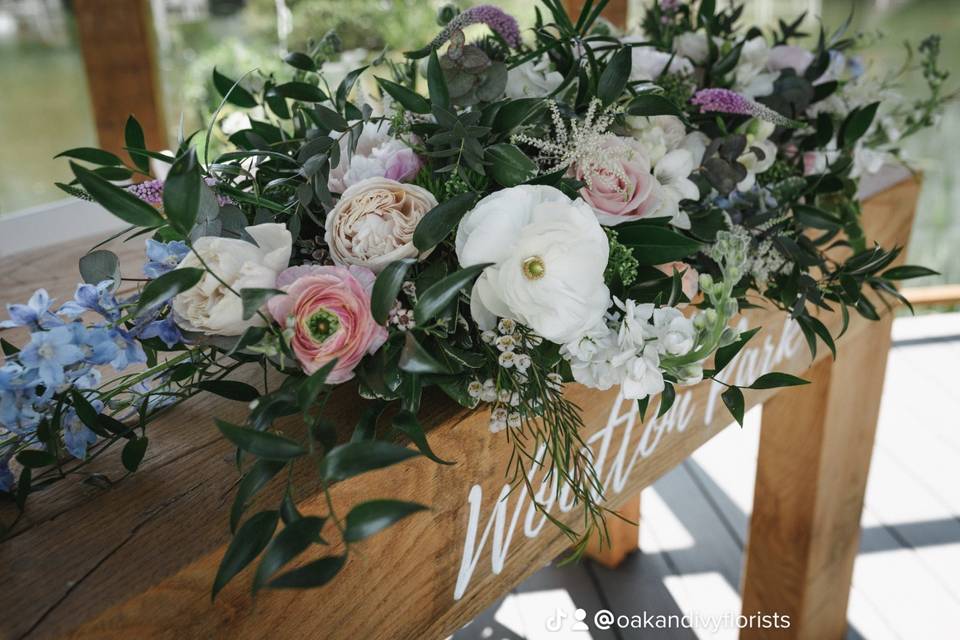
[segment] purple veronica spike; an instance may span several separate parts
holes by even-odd
[[[492,5],[480,5],[464,11],[451,20],[429,45],[429,49],[436,49],[449,39],[454,32],[469,25],[483,23],[499,35],[510,47],[515,48],[519,47],[521,43],[520,29],[516,19],[499,8]]]
[[[691,103],[700,107],[701,113],[712,112],[747,115],[767,121],[780,126],[795,128],[803,126],[800,122],[786,117],[779,113],[740,94],[726,89],[715,88],[699,90],[691,99]]]
[[[145,202],[153,206],[158,207],[162,205],[163,185],[163,181],[157,180],[151,180],[131,185],[126,189]]]

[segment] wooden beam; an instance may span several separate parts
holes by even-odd
[[[612,24],[619,28],[625,28],[627,25],[629,0],[610,0],[601,15]],[[583,7],[586,3],[586,0],[564,0],[564,5],[569,15],[575,20],[580,14]]]
[[[923,306],[946,305],[960,304],[960,284],[954,284],[950,285],[941,285],[921,287],[904,288],[901,292],[914,307]]]
[[[73,0],[80,44],[100,147],[124,156],[124,126],[129,115],[134,115],[143,127],[147,146],[153,149],[167,148],[166,130],[159,85],[149,0]]]
[[[631,554],[639,549],[640,494],[629,497],[621,509],[616,511],[620,517],[609,516],[607,520],[607,539],[602,541],[598,535],[594,535],[586,552],[587,557],[608,568],[613,569],[617,567]]]

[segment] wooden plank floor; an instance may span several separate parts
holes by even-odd
[[[957,637],[957,614],[960,610],[960,386],[954,368],[960,360],[960,313],[901,318],[896,321],[862,523],[863,531],[850,600],[848,638],[912,640]],[[736,629],[698,629],[599,631],[592,623],[592,615],[601,608],[620,614],[736,614],[740,610],[739,585],[754,482],[759,435],[759,410],[748,415],[744,429],[728,428],[642,495],[641,554],[635,554],[616,571],[587,562],[561,567],[549,565],[452,637],[456,640],[524,640],[670,638],[736,638]],[[577,607],[586,610],[590,632],[552,632],[546,623],[560,611],[570,616]]]

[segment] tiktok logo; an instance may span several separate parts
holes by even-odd
[[[581,608],[576,609],[573,613],[573,621],[569,628],[566,628],[565,621],[570,617],[568,613],[561,609],[557,608],[552,616],[548,617],[545,622],[545,627],[548,632],[555,633],[561,632],[567,630],[572,632],[589,631],[589,628],[585,621],[587,614],[585,610]]]

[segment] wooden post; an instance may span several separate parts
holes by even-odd
[[[162,149],[167,147],[161,95],[158,79],[149,0],[74,0],[77,28],[100,146],[123,157],[125,123],[129,115],[134,115],[143,127],[147,146],[153,149]]]
[[[628,9],[629,4],[628,0],[610,0],[601,15],[615,26],[619,28],[627,27]],[[587,0],[564,0],[564,5],[569,15],[575,20],[580,14]]]
[[[840,341],[837,362],[824,358],[803,376],[812,383],[780,392],[764,405],[753,511],[748,542],[742,612],[747,616],[759,612],[790,617],[790,629],[773,632],[765,628],[744,629],[741,638],[791,638],[817,640],[839,639],[845,637],[847,604],[854,562],[858,550],[860,519],[882,392],[893,314]]]
[[[636,494],[627,501],[623,507],[617,512],[623,519],[610,516],[607,520],[607,531],[609,538],[601,544],[599,536],[595,534],[589,545],[585,554],[595,562],[612,569],[618,566],[632,553],[639,549],[640,494]]]

